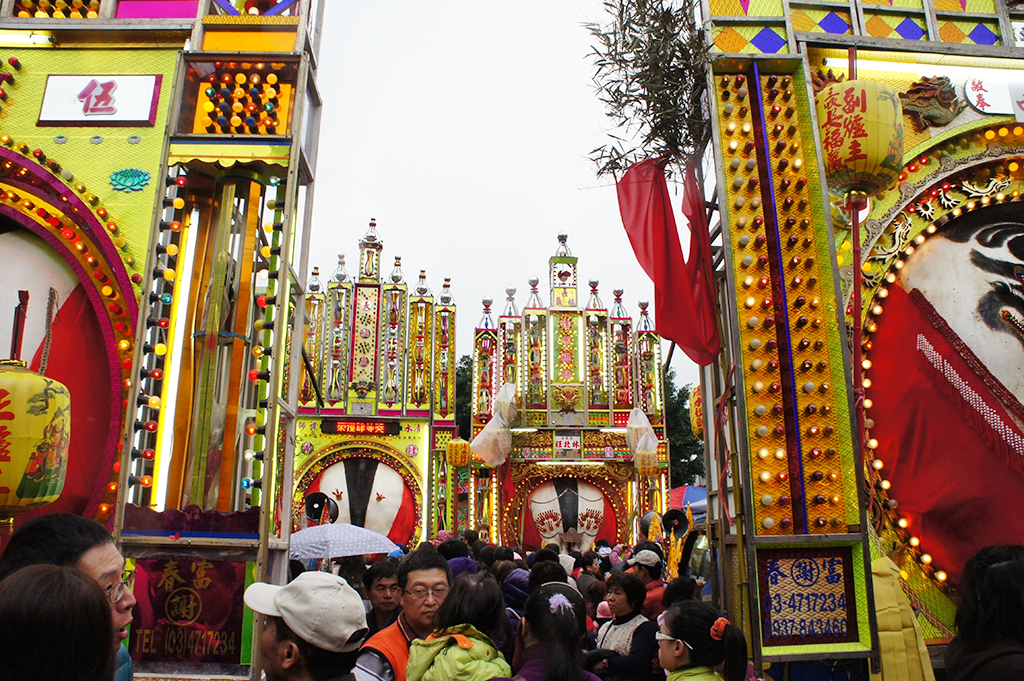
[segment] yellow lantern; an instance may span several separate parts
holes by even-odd
[[[703,405],[701,387],[697,384],[690,393],[689,404],[689,411],[691,426],[693,434],[697,439],[702,440],[704,436]]]
[[[657,449],[651,450],[639,449],[634,455],[634,462],[636,470],[640,476],[649,477],[654,477],[659,473]]]
[[[27,369],[24,361],[0,361],[0,534],[10,531],[14,516],[25,510],[51,503],[59,497],[64,485],[70,437],[70,394],[64,385]]]
[[[447,447],[447,460],[450,466],[457,467],[464,467],[470,465],[471,457],[470,443],[464,439],[456,437],[451,440]]]
[[[852,192],[874,195],[886,190],[895,182],[901,170],[903,154],[902,106],[897,93],[877,82],[865,80],[853,80],[845,82],[832,83],[821,90],[815,97],[817,114],[825,163],[825,172],[830,192],[837,197],[845,197]]]

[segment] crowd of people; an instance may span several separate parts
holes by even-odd
[[[739,681],[753,677],[743,632],[701,597],[701,582],[685,575],[666,583],[662,547],[646,540],[632,547],[598,546],[596,551],[563,553],[552,545],[528,554],[508,547],[483,544],[472,531],[460,536],[435,539],[400,557],[353,557],[338,562],[331,571],[293,564],[292,579],[284,586],[256,583],[245,589],[244,602],[263,619],[258,658],[268,681],[655,681]],[[106,530],[92,521],[65,513],[34,518],[16,531],[0,561],[0,637],[4,650],[0,681],[129,681],[134,673],[124,644],[135,600],[123,574],[125,562]],[[967,565],[956,619],[959,633],[949,647],[948,666],[952,681],[975,681],[992,678],[1024,681],[1024,631],[1019,614],[1024,606],[1024,546],[1001,546],[984,549]]]

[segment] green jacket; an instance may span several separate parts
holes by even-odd
[[[722,681],[713,669],[709,667],[693,667],[685,669],[671,672],[667,678],[667,681]]]
[[[417,639],[412,642],[407,670],[407,681],[484,681],[498,677],[511,677],[511,668],[489,638],[470,625],[460,625],[441,634],[433,634],[426,640]]]

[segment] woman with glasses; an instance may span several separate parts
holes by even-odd
[[[110,601],[120,589],[104,590],[95,580],[78,569],[41,564],[20,568],[0,583],[0,639],[3,651],[0,666],[0,681],[112,681],[114,673],[115,649]]]
[[[512,637],[502,595],[496,580],[487,571],[476,574],[465,573],[455,580],[449,594],[438,611],[435,632],[425,640],[412,641],[407,672],[407,681],[484,681],[510,675],[511,669],[498,649]]]
[[[659,661],[668,674],[668,681],[718,681],[723,678],[727,681],[744,681],[747,669],[746,643],[743,632],[733,625],[712,606],[702,602],[685,600],[676,602],[665,612],[662,625],[656,634]],[[715,673],[721,666],[721,675]]]

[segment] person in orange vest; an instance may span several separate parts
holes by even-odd
[[[409,647],[414,639],[425,639],[433,632],[436,614],[448,593],[452,579],[452,574],[447,561],[433,549],[419,549],[408,554],[398,566],[398,585],[401,590],[401,603],[402,611],[396,622],[376,633],[363,646],[353,672],[357,681],[406,681],[406,670],[409,659]]]

